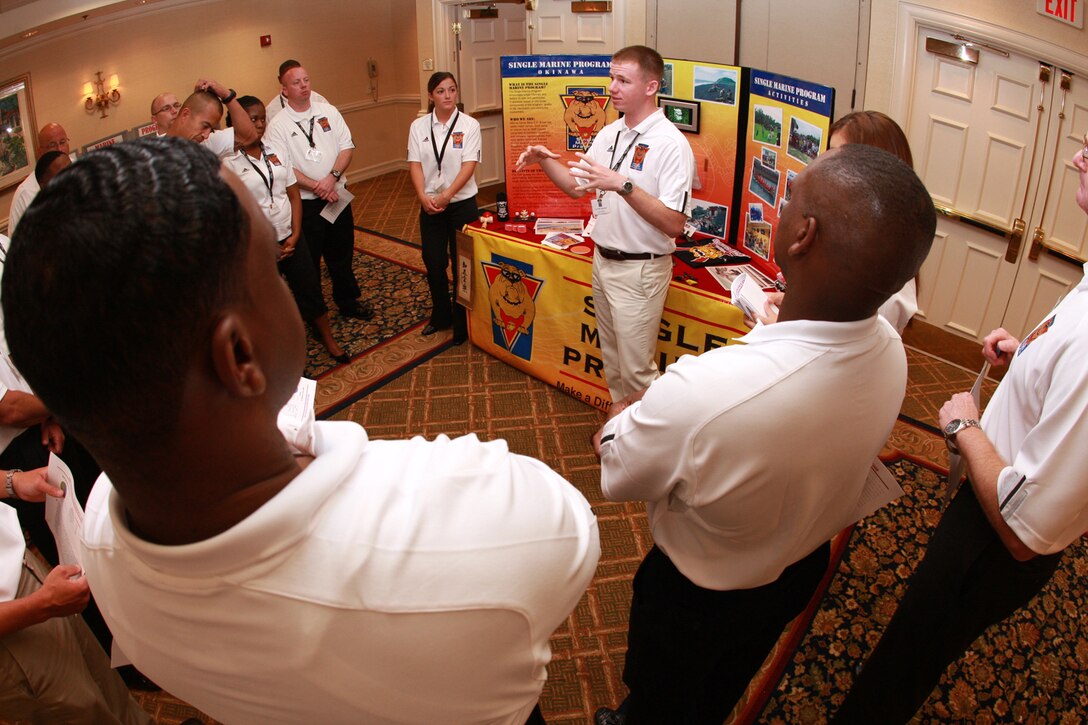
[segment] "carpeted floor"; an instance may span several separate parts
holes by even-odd
[[[563,475],[592,502],[600,524],[603,554],[595,579],[568,621],[552,638],[554,656],[541,704],[549,723],[587,723],[596,706],[619,703],[625,693],[621,680],[632,575],[651,543],[643,505],[604,502],[599,491],[599,471],[588,442],[604,415],[468,346],[450,346],[447,332],[423,339],[419,332],[427,307],[413,290],[402,301],[400,284],[418,289],[419,249],[370,234],[357,234],[365,295],[384,309],[372,330],[362,324],[352,364],[338,367],[311,354],[312,374],[319,376],[318,414],[361,423],[373,439],[477,433],[482,439],[505,438],[513,451],[541,458]],[[942,439],[927,429],[903,421],[896,426],[885,453],[898,461],[891,467],[907,491],[903,499],[859,525],[823,601],[813,608],[814,625],[797,632],[796,652],[778,660],[786,671],[780,682],[774,671],[765,683],[770,700],[757,722],[782,723],[822,722],[850,683],[854,667],[863,660],[894,608],[899,591],[937,519],[935,500],[941,481],[934,469],[945,462]],[[1087,708],[1088,642],[1077,627],[1088,560],[1080,546],[1037,609],[976,646],[962,667],[954,668],[922,712],[921,722],[1079,722]],[[353,185],[355,224],[384,234],[418,242],[418,212],[405,171]],[[969,358],[957,364],[908,348],[909,382],[902,413],[928,426],[935,425],[937,410],[950,393],[969,388],[977,372]],[[165,693],[136,693],[142,704],[159,722],[173,725],[199,713]],[[989,381],[983,391],[987,400],[995,385]]]

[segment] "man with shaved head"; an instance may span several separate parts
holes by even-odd
[[[935,228],[935,209],[922,183],[907,165],[881,149],[849,144],[820,158],[794,180],[793,198],[782,214],[774,238],[775,260],[790,281],[776,324],[759,327],[741,339],[746,343],[681,358],[643,392],[614,405],[598,437],[604,495],[614,501],[645,500],[655,544],[635,575],[624,680],[631,694],[619,711],[600,708],[596,723],[720,723],[725,719],[787,624],[802,611],[827,569],[830,538],[853,521],[870,466],[892,430],[905,392],[907,364],[901,337],[877,313],[879,306],[914,276],[929,250]]]
[[[41,188],[32,170],[15,192],[9,213],[7,235],[11,236],[19,220]],[[39,132],[37,138],[37,152],[39,156],[49,151],[59,151],[66,155],[70,153],[70,141],[63,127],[56,123],[47,123]]]
[[[210,79],[202,79],[197,82],[195,91],[185,100],[167,131],[166,135],[184,138],[200,143],[222,159],[241,147],[257,140],[256,130],[245,109],[238,103],[236,91]],[[220,132],[218,128],[225,108],[229,111],[232,127]]]
[[[151,104],[151,118],[156,126],[156,135],[161,136],[165,135],[180,111],[181,104],[173,93],[165,92],[155,97]]]

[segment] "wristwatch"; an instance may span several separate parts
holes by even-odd
[[[224,105],[228,104],[237,97],[237,93],[233,88],[228,88],[229,93],[226,97],[219,99]]]
[[[11,469],[7,471],[5,481],[5,492],[8,499],[19,499],[14,488],[14,474],[22,472],[22,469]]]
[[[633,183],[628,179],[623,184],[617,192],[620,196],[626,196],[632,193],[634,189]]]
[[[943,431],[947,446],[955,453],[958,453],[958,448],[954,445],[955,436],[964,429],[971,427],[980,427],[979,421],[974,419],[961,419],[957,418],[950,421],[945,427]]]
[[[341,180],[342,172],[334,169],[330,172],[333,177],[337,180]]]

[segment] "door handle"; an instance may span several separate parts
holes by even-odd
[[[1015,219],[1013,226],[1006,236],[1007,246],[1005,261],[1011,263],[1016,263],[1021,248],[1026,225],[1022,219]]]
[[[1029,250],[1028,259],[1035,262],[1038,259],[1040,252],[1044,247],[1045,233],[1044,229],[1040,226],[1035,229],[1031,246]]]

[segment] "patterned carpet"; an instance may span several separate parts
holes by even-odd
[[[425,339],[419,333],[426,310],[418,248],[360,231],[356,237],[363,295],[382,311],[371,324],[342,320],[333,312],[331,320],[355,355],[351,364],[338,367],[311,343],[310,374],[319,376],[318,414],[361,423],[373,439],[477,433],[481,439],[505,438],[513,451],[540,458],[572,482],[591,502],[600,524],[602,556],[596,577],[567,622],[552,638],[553,658],[541,703],[548,723],[587,723],[596,706],[619,703],[625,692],[621,679],[632,575],[652,543],[642,505],[607,503],[600,495],[598,464],[588,443],[604,415],[468,345],[450,346],[448,332]],[[898,422],[884,452],[907,495],[858,527],[822,601],[813,606],[811,628],[802,621],[780,641],[778,655],[749,690],[769,697],[761,715],[760,699],[747,711],[743,702],[727,723],[819,723],[834,709],[891,614],[904,583],[936,521],[937,467],[945,464],[944,442],[924,427]],[[1088,563],[1083,547],[1078,547],[1033,611],[976,645],[961,667],[954,668],[923,710],[920,722],[1081,722],[1088,707],[1088,642],[1077,626]],[[407,172],[396,172],[352,186],[356,225],[418,242],[418,213]],[[902,413],[925,426],[935,426],[937,409],[952,392],[969,389],[982,362],[963,358],[958,365],[908,347],[909,381]],[[133,693],[158,722],[173,725],[200,713],[167,693]],[[984,401],[991,395],[996,384],[986,381]]]

